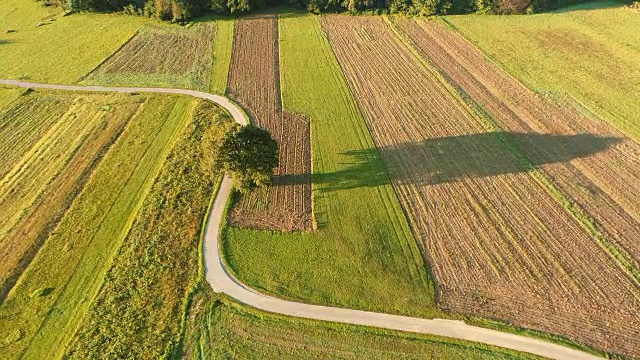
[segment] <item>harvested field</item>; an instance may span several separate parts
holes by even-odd
[[[311,163],[309,121],[303,116],[282,111],[279,80],[278,31],[277,17],[272,16],[238,19],[235,29],[230,72],[228,80],[228,95],[237,100],[249,113],[256,125],[268,129],[279,144],[279,166],[275,172],[272,186],[254,191],[238,200],[231,213],[230,221],[233,226],[262,229],[285,230],[308,230],[312,228],[311,210]]]
[[[519,150],[508,145],[513,138],[550,144],[579,141],[583,147],[601,137],[586,134],[582,136],[540,134],[528,132],[490,132],[491,124],[472,110],[441,76],[413,54],[381,18],[322,17],[323,26],[368,124],[411,225],[437,280],[440,306],[458,312],[506,320],[516,325],[558,334],[605,350],[637,355],[640,323],[636,309],[640,306],[640,294],[638,287],[548,190]],[[610,139],[599,147],[607,147],[616,142]],[[587,147],[585,157],[595,150]]]
[[[51,208],[41,213],[56,216],[67,200],[56,194],[57,190],[73,194],[75,189],[63,182],[76,178],[76,184],[83,187],[60,216],[58,221],[7,296],[0,308],[0,333],[9,334],[3,343],[2,352],[8,358],[62,358],[67,344],[74,334],[101,286],[123,240],[129,232],[143,201],[175,140],[174,134],[184,127],[186,118],[193,108],[191,99],[180,97],[119,94],[85,94],[71,98],[69,110],[51,126],[57,128],[56,135],[47,140],[51,146],[34,153],[46,156],[48,152],[58,152],[60,157],[51,156],[49,162],[56,165],[66,157],[69,164],[63,171],[70,172],[53,179],[52,184],[61,186],[44,195],[43,205]],[[93,168],[87,179],[83,180],[87,167]],[[73,113],[78,115],[77,121],[72,121]],[[119,136],[115,129],[123,127]],[[42,161],[44,170],[49,165]],[[91,158],[100,159],[94,164]],[[86,145],[77,146],[73,141]],[[68,152],[75,153],[71,159]],[[68,146],[58,145],[61,141]]]
[[[640,145],[602,121],[586,115],[568,104],[557,106],[531,91],[485,58],[483,54],[456,33],[437,21],[419,22],[403,19],[398,24],[417,46],[444,74],[457,87],[490,113],[498,126],[506,131],[560,135],[567,136],[567,140],[552,145],[524,137],[511,139],[524,151],[529,159],[551,177],[554,183],[598,224],[599,231],[614,244],[630,266],[636,269],[640,267],[640,186]],[[591,141],[584,141],[586,133],[595,138]],[[640,280],[640,272],[636,271],[637,280]]]
[[[199,24],[189,28],[176,28],[168,26],[152,26],[146,27],[90,74],[86,77],[85,82],[107,84],[186,87],[201,90],[208,90],[210,84],[215,30],[215,26],[211,24]]]
[[[107,96],[95,96],[90,105],[80,97],[36,94],[21,96],[7,111],[0,114],[0,136],[2,140],[3,154],[7,154],[2,164],[2,177],[0,181],[0,206],[7,213],[0,220],[0,298],[4,298],[22,272],[29,264],[42,244],[80,191],[102,155],[114,141],[141,104],[134,101],[124,102],[116,107],[104,108],[111,98]]]

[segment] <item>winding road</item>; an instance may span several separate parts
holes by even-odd
[[[231,193],[231,179],[226,175],[222,182],[209,215],[204,240],[204,256],[206,280],[210,283],[214,291],[224,293],[244,304],[269,312],[304,318],[411,332],[434,335],[487,344],[560,360],[588,360],[601,358],[584,352],[539,339],[468,325],[462,321],[439,319],[425,319],[348,309],[314,305],[289,301],[262,294],[248,287],[234,277],[223,264],[219,244],[219,235],[225,208]],[[244,112],[226,97],[197,91],[181,89],[60,85],[31,83],[13,80],[0,80],[0,84],[29,88],[36,88],[73,91],[182,94],[211,101],[224,107],[232,116],[237,123],[244,125],[248,124],[248,120]]]

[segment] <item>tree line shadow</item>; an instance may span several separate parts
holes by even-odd
[[[533,168],[546,164],[568,162],[574,159],[587,157],[603,151],[623,139],[612,137],[605,137],[588,134],[566,135],[508,132],[495,132],[436,138],[417,143],[404,143],[397,146],[356,150],[343,153],[349,159],[339,171],[312,174],[312,183],[325,191],[377,186],[388,183],[392,180],[402,184],[429,185],[458,181],[467,178],[479,178],[507,174],[528,172]],[[308,181],[308,174],[286,174],[273,178],[275,184],[296,184]],[[383,166],[380,157],[386,162]]]

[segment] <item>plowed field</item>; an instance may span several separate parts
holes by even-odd
[[[588,232],[549,191],[532,165],[543,160],[530,160],[509,143],[545,143],[558,152],[564,147],[553,144],[583,144],[578,156],[569,152],[565,157],[587,157],[596,151],[621,143],[616,139],[587,134],[576,136],[525,131],[493,131],[490,119],[468,105],[440,74],[415,55],[382,18],[323,17],[323,26],[368,124],[412,227],[435,274],[441,306],[459,312],[506,320],[519,326],[556,333],[607,350],[635,354],[640,336],[640,318],[634,311],[640,304],[638,287]],[[599,144],[595,150],[589,147],[591,143]]]
[[[278,50],[278,30],[277,19],[274,15],[269,17],[247,18],[238,20],[236,24],[228,86],[228,94],[237,100],[250,114],[255,124],[269,130],[274,138],[278,141],[280,166],[276,169],[272,186],[252,192],[246,196],[241,197],[231,213],[230,220],[234,226],[278,230],[303,230],[312,228],[311,213],[311,193],[310,174],[311,168],[309,123],[304,116],[282,112],[279,79]]]
[[[507,131],[560,135],[566,136],[566,140],[551,144],[524,137],[513,138],[534,163],[550,175],[557,186],[600,224],[599,229],[624,252],[630,263],[637,268],[640,263],[640,183],[640,146],[604,122],[588,117],[569,105],[555,106],[545,99],[529,90],[485,58],[483,54],[457,34],[436,21],[422,22],[404,20],[398,23],[421,51],[457,86],[491,114],[498,126]]]

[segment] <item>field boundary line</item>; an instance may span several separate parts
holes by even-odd
[[[111,59],[121,50],[128,44],[137,36],[139,35],[142,30],[146,25],[143,25],[138,29],[124,42],[109,55],[84,75],[77,80],[77,83],[84,81],[103,65]]]
[[[205,277],[215,292],[221,292],[242,303],[258,309],[279,314],[310,319],[433,335],[480,343],[529,353],[558,360],[589,360],[602,358],[592,354],[535,338],[470,325],[460,320],[428,319],[317,305],[301,303],[285,300],[262,294],[245,285],[228,272],[221,257],[219,233],[228,201],[232,191],[231,177],[225,175],[221,182],[211,210],[207,217],[202,251],[204,256]],[[247,126],[248,120],[243,112],[231,101],[226,97],[198,91],[181,89],[60,85],[42,84],[0,79],[0,84],[29,88],[39,88],[57,90],[134,93],[138,92],[186,95],[211,101],[220,105],[230,112],[235,122]]]

